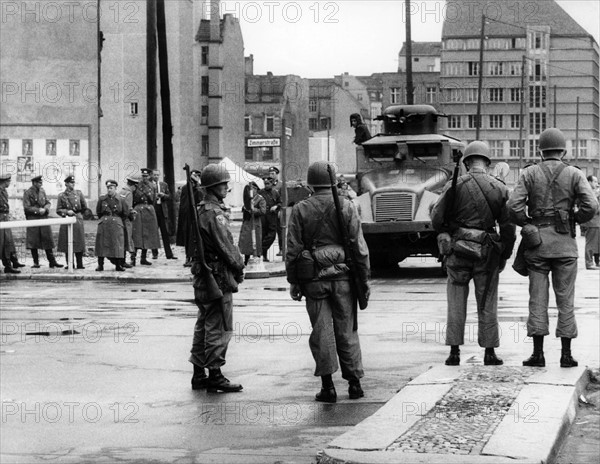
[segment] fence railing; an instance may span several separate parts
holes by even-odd
[[[73,266],[74,262],[73,257],[73,224],[77,222],[77,218],[73,216],[74,217],[40,219],[32,220],[10,221],[4,221],[0,222],[0,229],[28,228],[33,227],[57,225],[68,225],[68,268],[69,272],[73,273]]]

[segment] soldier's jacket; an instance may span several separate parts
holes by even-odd
[[[474,167],[470,172],[457,179],[454,213],[450,214],[447,230],[444,225],[446,210],[449,206],[451,182],[447,183],[431,212],[432,226],[437,232],[446,231],[453,233],[459,228],[474,229],[485,231],[491,234],[492,239],[497,232],[496,223],[499,227],[499,237],[502,244],[501,259],[508,259],[512,253],[516,237],[515,232],[515,226],[510,221],[507,205],[509,194],[507,187],[497,179]]]
[[[11,229],[2,229],[0,232],[0,257],[6,259],[10,259],[10,255],[16,251],[13,238],[12,231]],[[0,187],[0,222],[9,220],[9,210],[8,193],[6,187]]]
[[[33,186],[24,192],[23,201],[23,206],[26,217],[26,219],[40,219],[48,215],[48,211],[40,215],[39,210],[41,208],[49,208],[51,204],[47,197],[43,188],[37,189]]]
[[[209,191],[198,206],[198,220],[205,253],[205,259],[208,265],[212,268],[214,277],[223,293],[232,292],[237,292],[239,282],[243,281],[243,274],[244,264],[243,259],[229,229],[229,209]],[[203,278],[200,266],[195,256],[192,271],[194,278],[194,288],[203,288]]]
[[[82,212],[88,207],[83,193],[79,190],[59,192],[56,210],[58,214],[64,217],[68,216],[68,211],[72,210],[75,214],[77,221],[73,226],[73,249],[76,253],[85,251],[85,236]],[[58,252],[68,252],[68,225],[60,225],[58,241]]]
[[[569,234],[559,233],[554,226],[555,210],[567,214],[577,201],[578,209],[574,214],[575,221],[581,224],[590,220],[598,207],[598,203],[583,173],[577,168],[570,166],[566,166],[555,180],[552,190],[542,168],[542,164],[548,167],[552,176],[563,162],[561,160],[552,158],[527,168],[522,173],[508,203],[511,218],[517,225],[522,226],[532,222],[538,226],[542,242],[534,251],[538,256],[547,258],[578,257],[576,239]]]
[[[96,210],[97,215],[100,219],[98,225],[96,240],[95,251],[97,256],[106,257],[123,258],[125,254],[124,231],[124,224],[123,220],[129,215],[129,207],[119,195],[110,196],[105,194],[98,199]]]
[[[349,280],[348,268],[344,263],[346,259],[331,190],[316,191],[312,196],[294,205],[289,222],[286,258],[286,268],[288,283],[300,283],[296,280],[295,263],[297,258],[303,250],[311,250],[319,268],[318,280]],[[363,236],[358,212],[352,202],[340,196],[340,204],[349,239],[350,245],[354,253],[355,263],[359,278],[363,283],[367,283],[370,269],[368,248]]]
[[[281,196],[279,191],[272,187],[270,191],[263,189],[258,192],[265,200],[266,204],[266,210],[267,214],[277,214],[277,212],[270,212],[270,208],[274,206],[281,206]]]
[[[141,204],[145,204],[154,205],[155,202],[156,192],[154,185],[146,181],[141,181],[137,186],[133,194],[133,205],[134,207]]]

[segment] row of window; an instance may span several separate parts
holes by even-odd
[[[271,115],[264,115],[263,117],[249,116],[245,116],[244,121],[244,128],[245,132],[252,132],[255,126],[256,120],[260,124],[262,123],[262,133],[275,132],[275,120],[279,121],[279,117]]]
[[[490,148],[491,156],[499,158],[512,157],[517,159],[520,155],[520,151],[525,148],[519,140],[488,140],[487,142]],[[583,158],[588,158],[588,140],[579,140],[579,150],[576,149],[576,141],[573,139],[572,144],[573,150],[572,152],[574,156],[576,150],[577,152],[577,156]],[[536,156],[537,152],[537,145],[538,141],[533,139],[528,140],[529,148],[529,156]]]
[[[442,77],[449,76],[479,76],[480,64],[478,61],[465,61],[460,62],[444,62],[442,69]],[[488,62],[484,63],[484,75],[491,76],[521,76],[523,68],[521,61],[517,62]],[[547,81],[547,64],[546,60],[538,58],[527,61],[527,71],[530,81]]]
[[[431,86],[423,88],[425,89],[424,99],[418,97],[418,93],[423,91],[421,88],[417,88],[413,94],[416,97],[415,100],[424,100],[425,103],[437,103],[437,99],[438,91],[437,87]],[[390,87],[390,104],[406,104],[406,93],[404,87]]]
[[[502,114],[482,115],[482,122],[488,124],[481,128],[491,129],[519,129],[521,126],[521,114],[516,114],[504,115]],[[477,128],[477,115],[453,115],[448,117],[448,129],[460,129],[464,128],[473,129]],[[529,114],[529,134],[538,134],[546,129],[546,113],[534,112]]]
[[[521,88],[517,87],[511,88],[502,88],[494,87],[485,89],[484,88],[483,101],[487,103],[492,102],[506,102],[515,103],[521,101],[522,93]],[[478,88],[446,88],[441,90],[445,98],[445,103],[475,103],[478,99]],[[545,108],[547,104],[546,91],[545,86],[539,85],[529,86],[529,108]]]
[[[499,50],[520,49],[524,49],[527,43],[526,38],[524,37],[515,37],[511,38],[496,38],[486,39],[484,42],[484,48],[488,50]],[[479,50],[480,46],[480,39],[473,38],[471,39],[451,39],[445,40],[442,44],[444,50]]]

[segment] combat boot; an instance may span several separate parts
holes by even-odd
[[[44,251],[46,251],[47,259],[48,259],[50,268],[62,268],[65,266],[63,265],[58,263],[55,258],[52,249],[48,249]]]
[[[96,271],[104,271],[104,257],[98,257],[98,267],[97,265]]]
[[[242,385],[238,384],[233,384],[226,378],[222,375],[220,368],[215,369],[209,369],[209,377],[207,383],[207,392],[211,393],[215,393],[219,391],[226,392],[239,392],[243,389]]]
[[[8,259],[2,258],[2,262],[4,266],[4,272],[8,274],[19,274],[22,272],[13,267]]]
[[[561,351],[560,366],[565,368],[576,367],[578,366],[578,362],[572,357],[571,352],[571,339],[566,337],[561,337],[562,350]]]
[[[152,265],[152,263],[147,260],[147,250],[142,250],[140,262],[140,264],[145,265]]]
[[[194,372],[191,381],[192,386],[192,390],[197,390],[206,389],[208,384],[208,378],[206,374],[205,369],[194,364]]]
[[[136,253],[131,253],[130,258],[130,263],[132,267],[135,267],[136,265],[136,257],[137,259]]]
[[[17,269],[21,267],[25,267],[25,264],[21,264],[18,260],[18,258],[15,253],[11,253],[10,255],[10,259],[13,268]]]
[[[86,268],[83,265],[83,252],[77,252],[75,253],[76,261],[76,269],[82,270]]]
[[[494,348],[487,348],[485,349],[484,360],[484,365],[489,366],[503,365],[503,360],[501,359],[496,356]]]
[[[37,249],[31,249],[32,256],[34,264],[33,263],[32,268],[40,268],[39,259],[39,254]]]
[[[320,392],[315,395],[315,400],[319,402],[336,403],[337,399],[337,395],[334,384],[332,380],[331,374],[322,376],[321,375],[322,385]]]
[[[357,379],[355,380],[350,380],[349,383],[348,393],[350,399],[357,399],[363,397],[364,397],[364,392],[361,387],[360,381]]]
[[[532,355],[526,360],[522,362],[523,366],[534,367],[545,367],[545,361],[543,349],[543,344],[544,336],[534,335],[533,337],[534,349]]]
[[[445,360],[445,365],[450,366],[456,366],[460,365],[460,350],[458,346],[459,345],[452,345],[449,357]]]
[[[125,269],[122,265],[124,261],[124,258],[119,258],[121,259],[117,259],[115,263],[115,271],[119,271],[120,272],[125,271]]]

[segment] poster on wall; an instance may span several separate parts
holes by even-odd
[[[17,159],[17,182],[29,182],[33,176],[33,156],[19,156]]]
[[[9,154],[9,140],[7,139],[0,139],[0,156],[8,156]]]
[[[31,139],[23,139],[22,142],[22,155],[26,157],[31,157],[33,154],[33,140]]]
[[[46,139],[46,156],[55,156],[57,155],[56,148],[56,139]]]
[[[80,154],[80,140],[70,140],[70,156],[79,156]]]

